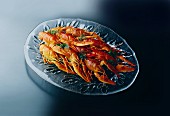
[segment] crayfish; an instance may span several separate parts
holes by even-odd
[[[124,56],[123,56],[119,50],[114,47],[112,47],[106,43],[104,41],[101,37],[94,32],[89,32],[83,29],[71,27],[72,26],[67,26],[69,27],[59,27],[53,28],[47,31],[41,32],[40,31],[38,37],[42,42],[40,45],[40,52],[44,61],[44,63],[54,64],[61,70],[67,73],[74,74],[76,74],[81,77],[84,81],[89,82],[89,83],[93,81],[95,76],[100,82],[102,82],[108,84],[115,85],[116,83],[108,77],[105,70],[102,66],[105,66],[119,78],[120,78],[120,72],[131,72],[135,70],[135,65]]]

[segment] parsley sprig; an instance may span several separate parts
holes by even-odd
[[[79,38],[78,36],[78,40],[81,41],[87,38],[86,37],[83,33]]]
[[[47,32],[53,35],[55,35],[57,32],[57,30],[48,30]]]
[[[80,59],[85,59],[86,58],[86,54],[84,53],[79,53],[78,55]]]
[[[69,48],[69,46],[65,43],[60,43],[58,44],[55,45],[62,47],[60,48]]]
[[[111,50],[107,53],[113,57],[116,57],[117,53],[112,51],[113,50]]]

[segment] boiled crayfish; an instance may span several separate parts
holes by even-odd
[[[117,84],[109,78],[106,73],[103,67],[103,64],[119,78],[120,76],[119,72],[131,72],[135,70],[135,64],[134,64],[127,59],[122,55],[121,54],[119,50],[114,47],[109,46],[108,44],[103,41],[101,37],[94,32],[89,32],[83,29],[71,27],[72,26],[67,26],[69,27],[59,27],[53,28],[47,31],[41,32],[39,32],[38,38],[42,41],[40,45],[40,52],[42,55],[44,62],[45,63],[54,64],[61,70],[68,73],[72,74],[76,74],[80,76],[81,78],[87,82],[91,82],[93,81],[93,77],[95,77],[101,82],[113,85]]]

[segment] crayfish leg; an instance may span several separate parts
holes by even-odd
[[[74,70],[79,76],[87,82],[91,82],[90,78],[85,75],[80,64],[80,61],[78,57],[74,52],[72,55],[71,55],[69,60],[70,60]]]
[[[89,70],[87,67],[84,62],[81,62],[83,71],[88,80],[90,80],[91,82],[92,78]]]
[[[53,62],[59,69],[63,71],[71,74],[75,74],[75,72],[69,69],[64,65],[60,63],[55,61],[55,63],[53,60]]]
[[[73,73],[74,71],[68,61],[67,58],[61,55],[58,55],[61,57],[66,68],[66,71],[68,74],[70,69]]]
[[[61,63],[59,59],[60,59],[60,56],[56,53],[49,47],[46,45],[42,44],[41,46],[40,44],[40,50],[44,60],[46,61],[44,62],[47,62],[51,64],[52,64],[52,63],[56,65],[59,69],[68,73],[75,74],[75,72],[67,68],[64,64],[65,63]]]

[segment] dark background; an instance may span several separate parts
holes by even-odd
[[[168,111],[166,106],[168,97],[164,94],[168,92],[163,88],[167,88],[168,84],[164,84],[165,77],[167,77],[168,67],[167,62],[169,62],[168,52],[166,51],[169,47],[170,19],[170,14],[169,10],[170,6],[170,1],[166,0],[75,0],[70,3],[70,0],[56,1],[51,0],[47,1],[36,0],[32,1],[25,1],[19,0],[12,2],[7,0],[0,3],[0,36],[1,42],[0,51],[3,55],[0,58],[1,63],[0,68],[0,115],[5,116],[28,116],[74,116],[101,116],[112,115],[110,116],[119,115],[164,115]],[[135,52],[139,62],[139,73],[133,85],[126,90],[113,95],[103,96],[85,96],[61,90],[59,90],[58,95],[52,95],[48,93],[41,88],[37,86],[27,74],[25,66],[23,48],[26,38],[31,30],[40,23],[47,20],[58,18],[62,17],[76,17],[94,21],[111,28],[117,33],[124,38]]]

